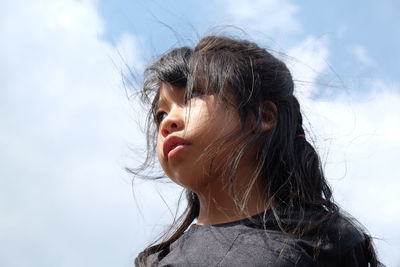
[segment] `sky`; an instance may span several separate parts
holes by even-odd
[[[171,183],[134,180],[123,168],[139,165],[144,156],[144,135],[141,129],[145,112],[135,97],[127,98],[125,73],[128,65],[139,77],[128,92],[133,95],[140,86],[140,76],[146,66],[160,54],[173,47],[194,44],[203,34],[223,32],[255,41],[286,62],[293,74],[296,85],[295,94],[300,99],[308,130],[307,138],[314,141],[324,163],[325,173],[333,188],[335,200],[365,226],[374,237],[380,259],[388,266],[400,266],[400,232],[397,225],[400,220],[399,166],[397,153],[400,149],[400,52],[400,5],[398,1],[325,1],[255,0],[250,3],[235,0],[198,1],[90,0],[0,0],[0,265],[13,267],[28,266],[132,266],[134,258],[147,245],[171,222],[181,189]]]

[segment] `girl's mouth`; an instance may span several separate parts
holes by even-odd
[[[175,136],[168,136],[165,140],[163,146],[163,152],[164,156],[167,160],[171,159],[180,152],[188,146],[191,144],[187,142],[183,139],[179,137]]]

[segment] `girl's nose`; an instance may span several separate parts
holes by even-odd
[[[172,133],[178,131],[182,130],[184,127],[184,123],[183,118],[180,117],[182,116],[172,113],[170,113],[164,120],[162,124],[162,126],[161,133],[163,137],[166,137]]]

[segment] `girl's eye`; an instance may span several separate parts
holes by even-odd
[[[167,115],[167,113],[165,112],[158,112],[155,117],[155,118],[157,125],[160,125],[162,121]]]

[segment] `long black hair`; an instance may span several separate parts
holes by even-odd
[[[242,127],[221,142],[216,140],[217,150],[222,149],[237,137],[245,135],[241,142],[230,154],[224,167],[225,173],[229,178],[231,191],[235,194],[233,183],[238,164],[246,152],[257,144],[256,166],[253,173],[249,174],[249,187],[246,192],[248,195],[255,180],[261,177],[265,195],[268,200],[264,206],[274,213],[274,218],[282,232],[292,236],[301,236],[316,229],[323,223],[329,223],[341,215],[338,207],[333,200],[331,190],[325,178],[319,157],[313,146],[306,139],[299,102],[294,95],[294,83],[290,72],[284,63],[263,48],[252,42],[220,36],[206,36],[200,40],[194,48],[184,47],[173,49],[163,55],[145,71],[142,95],[142,100],[151,105],[147,127],[147,141],[148,153],[144,167],[154,156],[157,127],[154,122],[154,118],[158,103],[159,91],[162,83],[185,89],[187,97],[200,87],[204,94],[215,94],[220,102],[234,106],[238,113]],[[145,249],[137,259],[136,264],[143,267],[149,254],[160,252],[157,257],[161,258],[168,253],[169,245],[181,236],[199,214],[200,203],[197,194],[186,188],[187,206],[182,215],[161,242]],[[369,235],[364,234],[369,244],[371,266],[379,266]],[[263,131],[262,124],[265,120],[273,121],[273,128],[268,131]],[[255,121],[255,131],[246,131],[246,124],[250,118]],[[286,223],[291,214],[296,214],[296,225]],[[203,151],[206,156],[215,156],[216,151]],[[236,199],[238,206],[244,206],[243,200]],[[136,174],[140,175],[138,170],[130,169]]]

